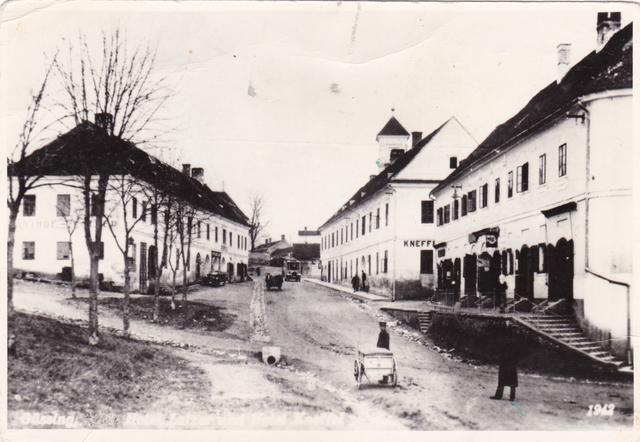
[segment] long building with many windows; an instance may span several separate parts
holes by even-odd
[[[322,279],[329,282],[349,285],[353,275],[364,276],[371,291],[394,299],[425,298],[435,289],[434,267],[435,220],[434,213],[434,201],[430,199],[429,192],[457,166],[459,161],[468,155],[478,144],[456,118],[452,117],[424,138],[420,132],[409,133],[393,116],[377,136],[379,151],[378,165],[381,171],[355,192],[345,204],[319,228],[321,240]]]
[[[502,295],[506,281],[507,302],[515,302],[524,311],[544,305],[558,305],[573,310],[581,327],[594,342],[606,342],[612,353],[622,357],[630,348],[632,300],[631,296],[632,246],[629,236],[632,228],[632,23],[608,38],[620,25],[620,13],[598,15],[598,41],[601,45],[531,99],[527,105],[509,120],[498,126],[454,172],[433,189],[432,195],[436,200],[437,276],[438,288],[457,302],[464,298]],[[566,55],[562,46],[559,61]]]
[[[128,247],[132,288],[137,291],[146,292],[162,260],[162,245],[165,226],[175,225],[175,221],[165,223],[167,201],[171,200],[174,214],[177,207],[185,208],[190,239],[187,284],[213,271],[226,272],[230,280],[243,279],[247,274],[248,252],[248,219],[226,192],[212,190],[204,183],[204,170],[184,163],[182,172],[166,164],[132,144],[111,136],[98,124],[83,122],[27,157],[23,164],[16,165],[31,176],[42,176],[37,187],[25,196],[17,221],[14,255],[14,267],[16,271],[68,278],[73,251],[75,274],[80,280],[89,276],[89,259],[83,226],[84,212],[82,180],[88,168],[109,173],[102,235],[100,271],[102,280],[120,287],[123,283],[124,259],[121,251],[125,225],[132,226],[130,243]],[[177,282],[183,284],[182,260],[176,258],[179,240],[175,233],[169,239],[172,250],[162,276],[163,281],[169,281],[172,265],[179,267]],[[156,227],[159,231],[159,248],[155,248],[154,233]],[[154,197],[162,194],[165,202],[156,205]],[[120,198],[122,185],[126,186],[126,200]],[[94,190],[97,175],[90,174]],[[96,224],[92,203],[91,224]],[[15,175],[16,171],[9,169],[9,175]],[[122,209],[124,200],[126,215]]]

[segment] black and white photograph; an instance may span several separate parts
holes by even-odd
[[[640,208],[632,192],[638,160],[637,99],[633,93],[633,29],[639,5],[621,2],[183,1],[20,1],[0,4],[0,129],[5,165],[6,302],[2,302],[3,339],[2,440],[51,440],[59,430],[89,430],[59,440],[114,440],[100,436],[104,430],[189,430],[253,432],[247,440],[278,438],[279,432],[295,432],[293,438],[402,440],[444,433],[467,440],[497,431],[542,432],[554,440],[569,430],[600,440],[634,440],[638,419],[634,409],[634,350],[638,334],[637,275],[632,271],[639,247]],[[172,441],[193,433],[172,433]]]

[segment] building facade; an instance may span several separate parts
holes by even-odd
[[[321,235],[322,280],[349,286],[354,275],[364,276],[371,291],[395,299],[423,298],[435,289],[434,266],[435,223],[433,202],[428,193],[457,166],[459,160],[467,156],[478,145],[465,128],[453,116],[424,138],[416,131],[411,136],[393,116],[377,136],[379,151],[378,165],[382,170],[357,191],[336,213],[319,228]]]
[[[629,236],[632,229],[632,27],[631,23],[608,40],[598,35],[600,46],[539,93],[516,115],[495,129],[454,173],[432,190],[436,203],[437,287],[457,301],[466,296],[491,296],[502,290],[498,280],[506,281],[508,298],[515,298],[525,310],[535,305],[564,305],[572,308],[582,327],[593,340],[609,339],[613,353],[626,356],[632,334],[630,317],[633,301],[631,296],[632,246]],[[620,28],[619,15],[616,23],[608,23],[607,31]],[[598,31],[610,16],[599,16]],[[559,62],[566,56],[566,46],[562,45]]]
[[[105,157],[117,156],[119,160],[111,165],[109,182],[106,193],[99,272],[103,281],[121,287],[124,283],[124,259],[121,248],[126,226],[134,226],[130,230],[129,254],[131,286],[134,291],[146,292],[154,278],[162,253],[166,211],[165,205],[153,206],[154,194],[170,195],[174,207],[190,208],[191,241],[187,283],[192,282],[213,271],[227,272],[230,280],[244,279],[247,273],[248,255],[248,220],[227,193],[212,191],[204,183],[204,170],[184,164],[182,173],[152,157],[131,144],[105,142],[100,146],[106,152],[94,155],[85,151],[85,145],[106,137],[100,128],[89,122],[85,122],[34,153],[27,161],[38,156],[47,157],[46,162],[32,161],[32,165],[43,168],[39,186],[25,196],[17,221],[14,255],[14,266],[17,272],[27,272],[67,279],[73,251],[75,276],[81,280],[89,277],[89,259],[84,230],[84,206],[79,167],[85,167],[95,155],[96,170],[110,161]],[[183,284],[182,264],[175,264],[179,240],[175,235],[167,241],[172,248],[171,264],[178,266],[177,283]],[[172,273],[169,265],[162,271],[162,283],[169,283]],[[126,186],[126,200],[120,198],[121,188],[119,184]],[[158,229],[158,251],[154,243],[154,233]],[[91,222],[94,226],[97,218],[91,213]],[[97,179],[93,177],[92,189]],[[109,153],[110,145],[115,152]]]

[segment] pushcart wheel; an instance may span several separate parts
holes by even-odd
[[[356,381],[356,382],[358,381],[359,373],[359,367],[357,359],[355,362],[354,360],[354,378]]]

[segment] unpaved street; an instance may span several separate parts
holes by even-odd
[[[497,381],[497,367],[471,364],[446,357],[434,350],[430,340],[405,326],[390,324],[391,348],[398,362],[400,378],[396,389],[375,384],[358,390],[353,377],[353,363],[358,346],[371,347],[376,343],[380,315],[375,306],[346,298],[331,290],[306,282],[285,282],[282,291],[265,291],[264,323],[272,344],[281,347],[284,361],[277,367],[269,367],[260,362],[258,353],[264,343],[252,341],[251,312],[254,283],[235,284],[220,288],[196,287],[189,300],[219,306],[231,319],[228,328],[222,331],[182,330],[138,320],[132,321],[132,337],[160,343],[171,343],[173,352],[201,369],[206,380],[201,387],[209,393],[210,403],[206,409],[197,409],[187,403],[175,403],[170,396],[149,407],[150,415],[131,422],[130,427],[208,428],[217,429],[375,429],[466,430],[630,428],[632,418],[632,385],[628,383],[600,383],[534,374],[521,373],[517,402],[489,400]],[[87,317],[84,305],[70,301],[65,289],[45,284],[19,283],[15,300],[18,310],[67,319],[82,320]],[[613,417],[588,417],[589,404],[612,403],[616,406]],[[101,309],[101,325],[116,329],[122,326],[117,313]],[[154,416],[152,410],[163,410],[160,416]],[[121,295],[103,293],[101,297]]]

